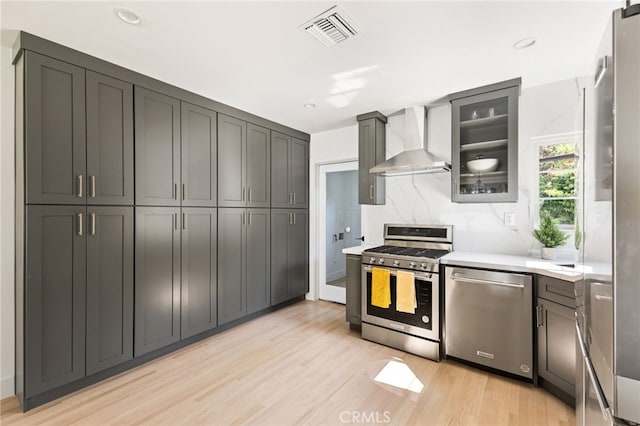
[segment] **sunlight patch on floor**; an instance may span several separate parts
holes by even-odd
[[[415,393],[421,393],[424,387],[423,383],[420,381],[410,367],[397,358],[393,358],[387,362],[387,363],[377,375],[374,379],[375,381],[393,386],[399,388],[408,390]]]

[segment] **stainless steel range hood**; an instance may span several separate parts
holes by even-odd
[[[394,176],[411,174],[448,172],[452,169],[450,164],[427,151],[427,112],[426,107],[416,107],[404,109],[404,131],[405,143],[418,147],[415,149],[406,150],[392,157],[370,169],[370,173],[388,176]]]

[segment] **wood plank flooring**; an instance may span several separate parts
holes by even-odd
[[[1,425],[142,425],[213,425],[242,424],[271,425],[331,424],[456,425],[574,425],[574,410],[544,391],[526,383],[502,377],[451,361],[437,363],[361,339],[344,320],[344,306],[325,302],[304,301],[222,333],[23,414],[14,397],[2,400],[0,418]],[[373,381],[379,371],[393,358],[403,361],[424,385],[421,394]]]

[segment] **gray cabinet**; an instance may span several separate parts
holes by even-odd
[[[216,269],[217,261],[217,219],[216,208],[182,208],[181,235],[181,340],[216,327],[217,323],[217,273]]]
[[[266,209],[255,209],[221,208],[219,212],[219,236],[218,301],[219,323],[224,324],[265,308],[269,306],[270,277],[269,272],[270,211]]]
[[[575,300],[573,296],[574,287],[573,283],[544,276],[538,276],[538,295],[536,307],[537,333],[538,375],[542,380],[542,387],[549,388],[548,383],[552,385],[549,390],[570,404],[574,403],[575,387],[576,358],[574,352],[576,343],[575,332]],[[558,388],[563,394],[557,393]]]
[[[180,340],[180,218],[180,209],[169,207],[136,207],[135,216],[135,287],[134,350],[136,356],[155,350]]]
[[[135,125],[135,197],[136,205],[159,206],[180,206],[180,200],[180,101],[174,98],[136,86],[134,91]]]
[[[369,173],[370,168],[385,161],[386,151],[386,131],[385,127],[387,120],[385,116],[378,112],[373,112],[357,116],[359,128],[358,133],[359,155],[359,203],[363,204],[378,205],[385,204],[385,181],[383,176]]]
[[[217,197],[217,129],[216,112],[187,103],[182,101],[181,106],[181,158],[182,206],[196,206],[211,207],[216,205]]]
[[[24,101],[25,114],[24,118],[25,152],[26,203],[41,204],[86,204],[86,141],[85,118],[85,69],[28,51],[25,52]]]
[[[452,201],[457,202],[514,202],[518,199],[518,99],[520,87],[520,78],[449,95],[452,111]],[[475,160],[484,160],[484,164]]]
[[[307,142],[288,135],[272,131],[271,136],[271,207],[278,208],[308,208],[308,194],[309,178],[308,174],[309,162],[309,147]]]
[[[133,88],[131,84],[91,71],[86,71],[86,124],[87,128],[86,169],[86,184],[87,204],[96,205],[132,205],[134,201],[133,166]]]
[[[357,327],[361,325],[361,295],[362,291],[361,274],[361,255],[346,255],[346,319],[352,327]]]
[[[86,271],[85,206],[27,206],[26,247],[26,280],[24,292],[24,362],[25,374],[24,393],[27,398],[71,382],[85,376],[85,289]],[[22,335],[18,329],[17,336]]]
[[[271,306],[303,295],[308,292],[308,214],[307,210],[287,209],[272,209],[271,214]]]
[[[269,207],[270,169],[270,137],[269,130],[237,119],[219,114],[218,118],[219,124],[219,205],[226,207]]]
[[[133,229],[133,207],[90,207],[87,210],[86,242],[87,246],[86,289],[86,373],[89,375],[124,362],[133,358],[133,244],[134,240]]]

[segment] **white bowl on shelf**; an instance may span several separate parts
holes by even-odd
[[[472,160],[466,163],[468,169],[473,173],[486,173],[495,171],[499,165],[499,160],[495,158],[484,158],[480,159]]]

